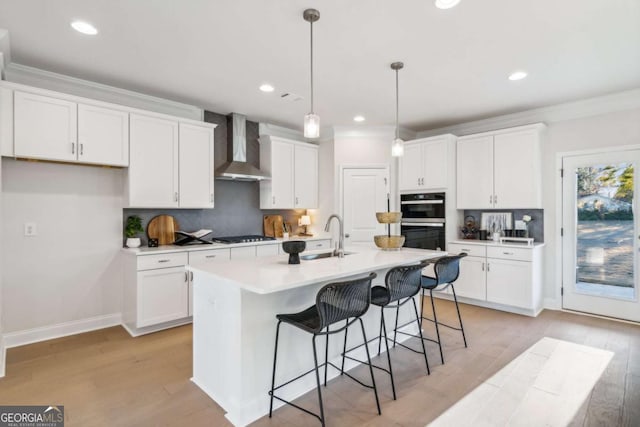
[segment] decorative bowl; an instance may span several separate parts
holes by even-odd
[[[378,222],[382,224],[390,224],[399,223],[401,220],[402,216],[402,212],[376,212],[376,217]]]
[[[300,259],[299,254],[305,250],[306,246],[306,242],[299,240],[290,240],[282,243],[282,247],[285,252],[289,254],[289,258],[288,263],[291,264],[300,264]]]
[[[391,250],[400,249],[403,245],[405,241],[405,236],[399,235],[393,235],[389,236],[385,235],[374,235],[374,241],[377,247],[386,250]]]

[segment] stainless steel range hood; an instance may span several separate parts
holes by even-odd
[[[215,170],[215,178],[220,179],[246,181],[259,181],[271,178],[270,174],[261,171],[257,168],[246,161],[247,150],[246,143],[246,116],[234,112],[231,116],[230,128],[227,135],[231,135],[228,141],[228,151],[232,156],[228,155],[229,161]]]

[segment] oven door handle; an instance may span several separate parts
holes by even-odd
[[[423,200],[421,201],[401,201],[401,205],[409,205],[428,204],[444,204],[444,200]]]
[[[400,224],[402,225],[400,226],[420,227],[444,227],[445,223],[410,223],[404,222]]]

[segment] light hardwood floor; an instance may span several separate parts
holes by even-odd
[[[344,378],[336,378],[323,389],[328,426],[424,426],[544,336],[614,351],[615,356],[572,423],[577,426],[640,426],[640,326],[560,312],[544,311],[537,319],[461,304],[469,345],[465,350],[459,333],[447,330],[442,334],[445,345],[445,365],[440,364],[436,345],[429,345],[429,357],[433,375],[426,377],[421,356],[399,348],[392,351],[398,399],[393,402],[388,376],[376,371],[383,415],[377,416],[372,392]],[[185,326],[133,339],[120,327],[112,328],[7,350],[7,376],[0,380],[0,404],[64,404],[68,426],[230,426],[224,417],[224,411],[188,380],[191,375],[191,326]],[[254,426],[309,426],[320,425],[315,419],[289,407],[277,410],[272,419],[262,418]],[[437,299],[440,317],[453,321],[455,312],[451,303]],[[312,392],[298,399],[298,403],[317,411],[316,393]],[[360,367],[353,371],[366,380],[368,373]],[[425,331],[432,331],[432,325],[425,324]],[[383,364],[386,359],[377,358],[377,363]]]

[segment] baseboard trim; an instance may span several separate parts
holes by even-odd
[[[20,331],[7,333],[3,335],[5,349],[63,337],[120,325],[122,317],[120,313],[111,314],[57,324],[48,326]]]
[[[561,310],[562,308],[558,300],[554,298],[544,298],[544,302],[543,305],[545,309],[554,310]]]

